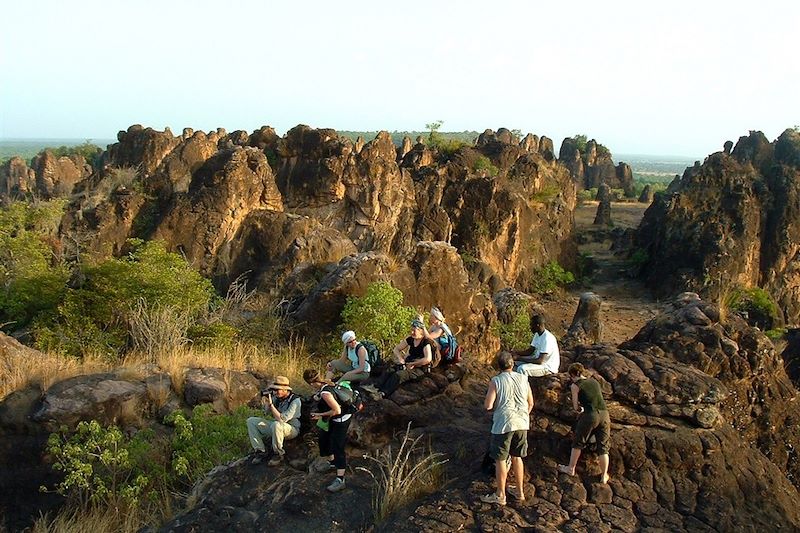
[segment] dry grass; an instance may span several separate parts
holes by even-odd
[[[357,469],[367,473],[373,478],[375,485],[372,504],[376,523],[381,522],[395,511],[421,496],[432,493],[441,488],[444,482],[443,466],[447,461],[443,454],[434,452],[420,444],[423,435],[412,438],[410,434],[410,422],[399,446],[396,450],[389,446],[365,457],[377,465],[377,474],[369,469],[361,467]]]
[[[41,516],[33,525],[30,533],[134,533],[140,530],[146,519],[143,513],[135,510],[115,512],[112,508],[81,510],[66,508],[51,519],[49,515]]]
[[[173,351],[190,342],[186,334],[193,321],[192,317],[188,311],[169,306],[156,304],[150,305],[141,297],[136,303],[131,306],[126,316],[133,345],[137,351],[147,354],[148,360],[152,362],[155,358],[156,353],[164,351]]]
[[[20,352],[10,350],[0,354],[0,401],[12,392],[22,389],[29,385],[37,385],[44,390],[50,387],[53,383],[79,375],[108,371],[112,368],[107,360],[100,357],[87,357],[81,360],[61,355],[28,351]]]

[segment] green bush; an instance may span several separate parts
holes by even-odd
[[[575,279],[573,273],[566,270],[556,261],[551,261],[536,271],[531,282],[533,292],[540,294],[545,294],[552,293],[574,283]]]
[[[164,420],[175,428],[172,440],[172,472],[189,487],[213,468],[247,454],[251,449],[246,424],[247,418],[264,413],[242,406],[229,415],[216,415],[211,405],[203,404],[194,408],[191,416],[188,420],[181,411],[175,411]]]
[[[81,422],[73,432],[64,427],[49,436],[47,449],[53,461],[53,468],[63,474],[63,479],[53,489],[84,509],[89,506],[113,507],[142,505],[146,496],[158,502],[160,495],[186,490],[213,468],[242,456],[251,450],[245,422],[248,417],[257,416],[260,412],[242,406],[230,414],[216,415],[209,404],[195,407],[189,419],[179,410],[166,417],[165,422],[174,428],[171,434],[159,434],[151,429],[144,429],[128,439],[117,426],[102,427],[97,421]]]
[[[368,339],[376,343],[383,354],[388,354],[399,341],[404,338],[409,330],[410,323],[417,314],[413,308],[402,305],[403,297],[402,292],[385,282],[374,282],[369,285],[363,297],[348,297],[347,302],[341,314],[343,330],[353,329],[359,338]]]
[[[492,325],[492,332],[500,338],[501,350],[509,350],[520,349],[530,344],[531,337],[530,322],[530,315],[524,302],[520,302],[510,310],[509,314],[511,318],[510,322],[506,323],[498,320]]]
[[[480,173],[485,171],[485,174],[493,177],[498,175],[499,170],[496,166],[492,164],[491,160],[485,156],[480,156],[473,165],[473,171]]]
[[[0,209],[0,288],[0,323],[11,329],[25,328],[42,311],[53,309],[62,299],[66,291],[66,282],[69,277],[69,270],[57,260],[56,250],[60,244],[52,238],[56,231],[66,204],[63,200],[31,204],[15,202]]]
[[[80,422],[72,435],[64,426],[56,433],[51,434],[48,440],[47,449],[53,460],[53,469],[64,474],[64,479],[54,487],[56,492],[71,499],[85,509],[88,504],[106,506],[135,505],[149,483],[149,479],[138,471],[131,461],[126,439],[120,429],[114,425],[103,429],[98,422],[94,420],[90,422]]]
[[[37,345],[43,349],[76,355],[99,351],[114,355],[128,343],[128,315],[133,305],[140,301],[148,307],[160,305],[177,308],[195,318],[206,311],[214,298],[212,283],[192,269],[180,255],[166,251],[163,243],[152,241],[129,240],[132,250],[128,256],[121,258],[112,258],[96,265],[83,267],[84,281],[79,288],[70,289],[56,308],[37,317],[34,330]]]
[[[207,324],[195,323],[187,329],[187,336],[195,346],[230,346],[239,333],[237,328],[224,322],[214,322]]]
[[[540,191],[532,195],[531,200],[538,202],[546,202],[550,201],[556,197],[562,190],[557,185],[553,184],[549,184],[544,186]]]
[[[57,157],[67,157],[75,155],[83,157],[87,162],[95,168],[99,168],[101,157],[103,150],[99,147],[88,140],[81,144],[74,146],[62,146],[55,148],[45,148]]]
[[[772,329],[779,316],[779,309],[772,299],[770,295],[766,290],[756,287],[750,288],[736,288],[732,290],[727,299],[726,304],[733,310],[747,313],[749,322],[764,330]]]

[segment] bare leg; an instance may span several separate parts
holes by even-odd
[[[572,448],[571,452],[569,465],[558,465],[558,470],[562,472],[571,476],[575,476],[575,469],[578,461],[581,454],[581,450],[577,448]]]
[[[601,483],[607,483],[609,479],[608,471],[609,461],[609,454],[604,454],[599,456],[599,460],[602,471],[601,477],[600,479]]]
[[[524,467],[523,462],[521,457],[512,457],[512,465],[513,475],[516,481],[518,489],[517,493],[520,500],[524,500]]]
[[[506,484],[508,472],[508,467],[505,459],[503,460],[496,460],[496,473],[497,491],[496,493],[499,498],[505,501]]]

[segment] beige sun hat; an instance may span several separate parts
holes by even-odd
[[[285,376],[277,375],[274,380],[269,386],[270,389],[280,389],[292,391],[292,387],[289,384],[289,378]]]

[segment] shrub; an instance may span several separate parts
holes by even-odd
[[[541,294],[545,294],[552,293],[565,287],[575,282],[575,278],[572,272],[567,271],[556,261],[550,261],[538,270],[534,275],[532,281],[532,291]]]
[[[205,404],[194,408],[191,416],[188,420],[181,411],[175,411],[165,419],[165,423],[174,426],[175,430],[172,440],[172,472],[181,480],[190,486],[217,465],[223,464],[246,454],[250,449],[246,425],[247,417],[258,416],[261,412],[242,406],[229,415],[215,415],[211,405]]]
[[[410,323],[417,314],[413,308],[402,305],[403,297],[402,292],[385,282],[374,282],[369,285],[363,297],[348,297],[347,302],[341,314],[343,330],[353,329],[360,338],[368,339],[376,343],[383,354],[389,353],[399,340],[404,337],[409,328]]]
[[[207,310],[214,297],[213,287],[209,281],[193,270],[179,254],[167,252],[162,243],[155,241],[145,243],[139,240],[129,240],[132,250],[127,257],[109,259],[99,264],[83,267],[84,281],[80,288],[69,290],[61,303],[53,311],[38,316],[34,329],[37,345],[42,348],[70,354],[84,354],[93,350],[114,354],[127,345],[134,308],[138,306],[152,314],[158,308],[178,309],[188,317],[196,318]],[[146,321],[140,312],[138,326],[154,326],[153,320]]]
[[[756,287],[750,288],[735,288],[730,291],[726,298],[726,306],[733,310],[746,313],[748,318],[748,322],[764,330],[771,329],[779,316],[779,309],[772,299],[770,295],[766,290]]]
[[[52,238],[56,231],[66,203],[62,200],[32,204],[14,202],[0,210],[0,324],[6,324],[16,329],[27,326],[42,311],[53,309],[64,297],[69,270],[58,261],[55,249],[58,245]]]
[[[507,323],[498,320],[492,325],[492,332],[500,338],[501,350],[510,350],[517,349],[521,346],[526,346],[530,344],[531,337],[530,322],[530,314],[525,302],[519,302],[512,307],[509,313],[511,320]]]
[[[480,173],[484,173],[490,176],[495,176],[499,173],[499,169],[494,165],[488,157],[484,156],[480,156],[473,165],[473,171]]]
[[[540,191],[532,195],[531,199],[536,202],[546,202],[550,201],[556,197],[561,191],[557,185],[553,184],[548,184],[543,187]]]
[[[442,467],[447,461],[443,454],[424,449],[420,444],[423,434],[413,439],[410,435],[410,422],[399,446],[395,451],[390,445],[372,454],[364,457],[377,465],[377,474],[371,470],[363,467],[356,468],[371,476],[375,484],[375,490],[373,494],[373,510],[376,523],[381,522],[395,511],[418,498],[436,491],[443,485]]]
[[[57,157],[67,157],[75,155],[83,157],[87,162],[95,168],[99,168],[101,156],[103,151],[100,147],[87,140],[83,143],[75,146],[62,146],[55,148],[45,148]]]

